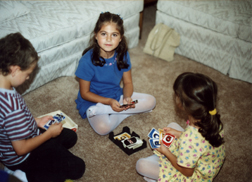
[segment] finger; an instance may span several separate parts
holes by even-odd
[[[50,120],[54,119],[53,118],[53,116],[49,115],[48,115],[44,117],[47,119]]]
[[[162,130],[166,131],[170,131],[171,129],[172,128],[166,127]]]

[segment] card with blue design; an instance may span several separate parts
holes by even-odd
[[[149,142],[152,149],[155,149],[160,147],[161,143],[162,140],[162,142],[165,146],[169,148],[172,142],[175,138],[176,137],[171,134],[167,133],[164,134],[164,133],[163,129],[159,129],[157,130],[154,128],[152,128],[148,135],[149,139]]]
[[[62,121],[66,118],[65,117],[62,113],[58,114],[57,114],[53,116],[53,120],[49,120],[44,126],[45,129],[47,130],[52,124],[56,123],[60,123],[61,122],[63,124],[66,122]]]
[[[60,110],[55,111],[50,113],[44,114],[46,115],[39,116],[39,118],[50,115],[51,116],[53,117],[53,120],[49,120],[44,126],[44,129],[47,130],[52,124],[57,123],[62,123],[63,127],[66,128],[70,129],[76,132],[77,132],[78,128],[78,125],[67,115],[62,111]]]
[[[159,138],[159,134],[158,130],[154,129],[156,128],[151,128],[153,129],[149,132],[148,137],[151,138]]]
[[[157,138],[150,138],[149,141],[150,145],[152,149],[155,149],[160,147],[159,139]]]

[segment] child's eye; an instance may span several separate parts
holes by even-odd
[[[102,31],[101,35],[104,36],[107,34],[103,32]]]
[[[113,37],[117,37],[119,35],[115,34],[112,34]]]

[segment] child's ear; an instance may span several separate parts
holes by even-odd
[[[20,66],[14,65],[15,66],[10,66],[10,72],[12,76],[15,76],[16,73],[21,70]]]

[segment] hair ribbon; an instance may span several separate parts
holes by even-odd
[[[209,110],[210,115],[215,115],[217,112],[216,107],[214,110],[210,111]]]

